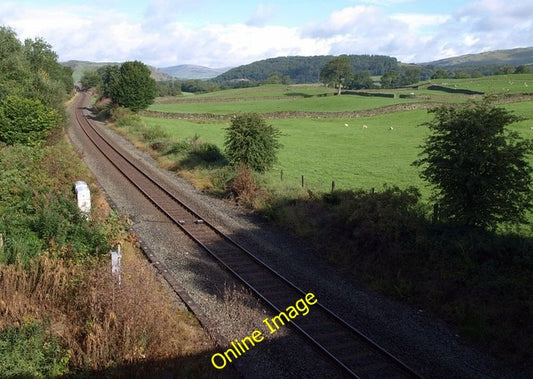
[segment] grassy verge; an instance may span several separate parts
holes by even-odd
[[[142,372],[146,377],[170,372],[178,376],[210,376],[205,363],[212,344],[194,318],[187,312],[178,308],[169,290],[165,287],[135,246],[135,238],[126,232],[127,223],[111,212],[96,186],[91,185],[93,211],[89,220],[78,213],[72,188],[75,179],[90,180],[91,176],[66,142],[60,141],[43,149],[34,149],[21,146],[0,148],[0,235],[0,373],[12,377],[52,377],[63,375],[87,377],[96,376],[125,376]],[[121,284],[111,275],[109,249],[115,243],[122,243],[123,249]]]

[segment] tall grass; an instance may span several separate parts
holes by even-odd
[[[0,329],[7,330],[9,325],[23,325],[29,319],[45,327],[45,333],[60,341],[65,348],[63,355],[69,355],[70,370],[97,370],[135,362],[146,362],[173,356],[177,357],[204,351],[211,347],[204,334],[198,332],[198,326],[186,311],[180,310],[168,299],[168,295],[154,274],[150,266],[144,262],[142,257],[136,257],[131,247],[126,245],[122,266],[121,285],[111,274],[110,266],[107,261],[88,266],[60,259],[50,259],[46,254],[33,261],[27,269],[17,265],[0,265],[0,308],[1,320]]]

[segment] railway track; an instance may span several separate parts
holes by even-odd
[[[306,293],[270,267],[238,243],[220,231],[213,225],[180,200],[172,190],[149,173],[138,167],[130,157],[118,147],[111,145],[83,113],[83,109],[77,106],[75,113],[78,124],[95,146],[121,173],[163,213],[206,251],[227,270],[237,278],[265,303],[278,313],[283,311],[298,299],[305,297]],[[421,377],[417,373],[319,302],[311,307],[308,314],[294,319],[288,324],[304,336],[308,341],[340,367],[349,375],[359,378],[411,378]],[[80,94],[79,105],[86,94]]]

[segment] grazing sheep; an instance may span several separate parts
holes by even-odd
[[[391,130],[394,130],[393,126],[391,126],[390,125],[389,130],[393,131]]]
[[[346,123],[343,125],[346,127],[350,126]]]
[[[533,127],[531,127],[530,130],[533,131]]]
[[[363,129],[367,129],[368,127],[366,124],[362,126]]]

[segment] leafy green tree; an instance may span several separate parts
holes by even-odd
[[[353,70],[351,61],[349,57],[345,55],[343,55],[332,59],[326,63],[320,72],[320,78],[321,82],[327,85],[332,85],[338,89],[338,95],[340,95],[342,90],[343,85],[347,84],[351,79],[353,74]]]
[[[465,70],[460,69],[455,72],[454,77],[456,79],[466,79],[471,78],[471,73]]]
[[[435,72],[431,77],[431,79],[448,79],[450,76],[450,72],[443,68],[438,68]]]
[[[353,78],[348,87],[351,89],[369,89],[374,87],[374,83],[372,78],[371,77],[371,72],[368,70],[363,70],[365,71],[358,72],[354,74]]]
[[[73,89],[72,70],[59,64],[57,54],[52,50],[52,46],[39,37],[34,40],[28,39],[24,41],[23,49],[27,64],[29,64],[30,71],[32,75],[32,83],[30,91],[25,97],[40,99],[45,105],[51,106],[58,110],[62,110],[66,94]]]
[[[278,140],[280,134],[279,130],[267,124],[263,118],[257,113],[246,113],[234,116],[230,125],[226,130],[225,143],[226,154],[230,163],[234,165],[242,163],[256,171],[263,172],[271,168],[276,161],[277,151],[281,146]]]
[[[23,53],[21,43],[17,38],[16,34],[12,29],[4,27],[0,27],[0,99],[8,95],[21,95],[25,89],[29,87],[30,77],[30,72]]]
[[[401,80],[401,85],[407,85],[416,83],[421,80],[420,79],[420,69],[415,67],[408,67],[403,73]]]
[[[18,143],[33,146],[38,145],[45,141],[53,128],[59,125],[61,118],[57,110],[43,104],[38,100],[29,99],[10,95],[0,102],[0,141],[10,145]]]
[[[422,159],[414,162],[415,166],[422,167],[421,177],[433,185],[435,190],[434,197],[439,206],[440,216],[443,221],[465,226],[479,227],[487,229],[495,228],[499,222],[525,222],[526,211],[533,208],[532,183],[532,170],[527,157],[533,152],[533,142],[520,138],[517,133],[506,131],[504,127],[520,119],[503,108],[493,106],[488,98],[480,102],[457,106],[442,106],[429,111],[435,114],[434,119],[426,124],[433,133],[427,138],[421,154]]]
[[[529,66],[525,65],[518,65],[515,69],[514,73],[517,74],[526,74],[530,73],[530,70]]]
[[[282,82],[282,77],[280,73],[278,72],[273,72],[264,82],[264,84],[281,84]]]
[[[129,108],[133,111],[136,111],[147,108],[153,101],[157,94],[157,85],[155,80],[151,78],[149,68],[141,62],[136,61],[122,63],[117,78],[113,82],[111,90],[111,100],[117,105]]]
[[[118,80],[120,73],[120,66],[116,65],[107,65],[97,69],[97,72],[101,79],[100,87],[98,89],[101,96],[105,98],[111,98],[114,85]]]
[[[88,70],[83,73],[83,75],[80,80],[83,89],[86,90],[92,88],[96,88],[102,86],[102,77],[94,70]]]
[[[394,70],[392,70],[387,72],[382,76],[380,80],[381,86],[383,88],[396,88],[400,86],[401,84],[401,79],[397,72]]]

